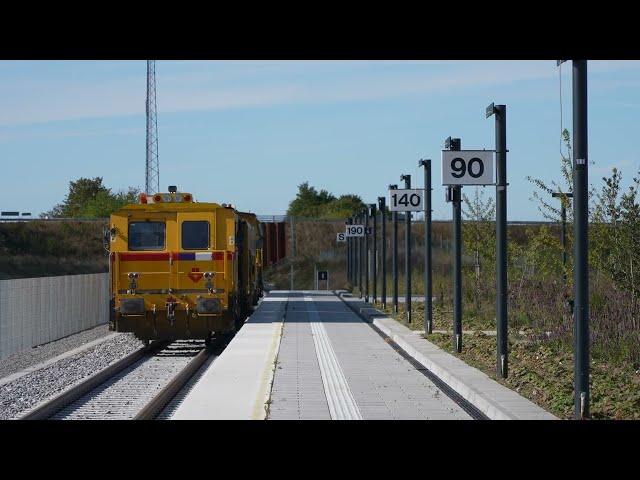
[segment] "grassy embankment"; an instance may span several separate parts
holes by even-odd
[[[69,221],[59,222],[33,221],[29,222],[0,223],[0,279],[25,278],[75,274],[108,272],[108,262],[102,244],[102,236],[103,222],[73,222]]]
[[[451,331],[452,316],[450,308],[434,305],[434,330],[446,330],[448,333],[433,333],[424,337],[449,353],[458,356],[467,363],[549,411],[560,418],[569,419],[573,417],[573,363],[572,348],[562,339],[548,339],[529,327],[510,328],[509,341],[509,377],[503,380],[496,376],[496,336],[483,334],[481,330],[495,330],[495,324],[479,318],[469,310],[465,310],[463,318],[463,330],[471,330],[474,334],[463,334],[463,350],[461,354],[454,353]],[[606,358],[594,351],[591,366],[591,414],[594,419],[640,419],[640,371],[630,362],[623,359]],[[414,330],[422,330],[424,326],[424,306],[417,302],[412,309],[412,324],[407,324],[405,309],[401,303],[397,314],[393,315],[389,304],[384,311],[404,325]],[[382,310],[382,305],[375,305]]]

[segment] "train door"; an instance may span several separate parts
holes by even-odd
[[[194,293],[200,291],[206,291],[204,273],[216,271],[213,252],[215,248],[215,224],[212,212],[179,212],[177,216],[177,227],[176,252],[174,262],[174,269],[176,289],[185,293]]]
[[[243,305],[245,305],[248,280],[248,274],[246,254],[247,252],[247,223],[243,220],[239,219],[237,224],[236,241],[238,263],[238,285],[237,292],[239,293],[240,299]]]

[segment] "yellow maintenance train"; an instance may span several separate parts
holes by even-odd
[[[213,334],[228,334],[241,327],[251,305],[255,305],[262,294],[262,225],[254,214],[239,212],[230,205],[224,204],[195,202],[191,194],[179,192],[171,185],[169,192],[152,195],[141,194],[139,204],[127,205],[111,215],[109,228],[105,240],[109,246],[109,262],[111,305],[110,330],[133,333],[141,340],[203,338],[209,343]]]

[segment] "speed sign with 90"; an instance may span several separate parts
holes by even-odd
[[[446,150],[442,152],[442,185],[492,185],[495,183],[494,174],[494,164],[493,151],[479,150],[481,151],[458,151]]]

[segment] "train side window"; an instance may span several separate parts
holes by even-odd
[[[182,248],[186,250],[203,249],[209,249],[209,232],[210,226],[208,221],[182,221]]]
[[[165,231],[166,227],[164,222],[133,222],[129,224],[129,250],[163,250],[165,247]]]

